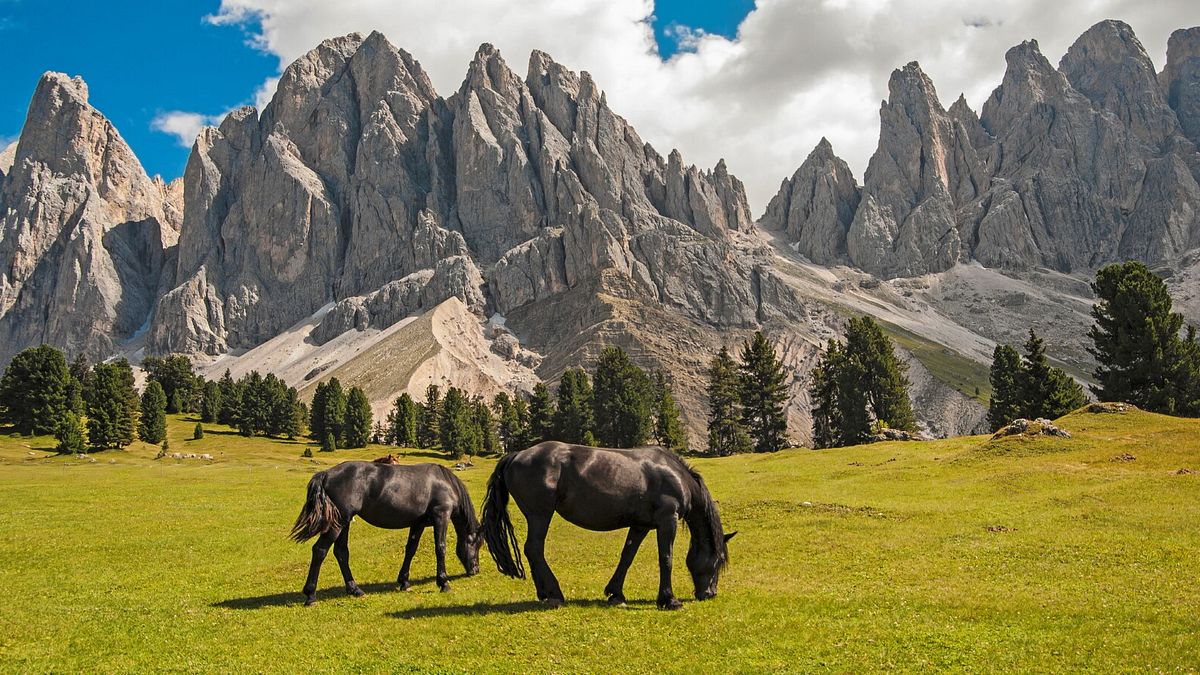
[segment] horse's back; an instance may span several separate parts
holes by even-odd
[[[344,511],[358,516],[374,526],[388,528],[403,528],[427,520],[435,510],[453,510],[460,495],[453,482],[456,478],[440,465],[429,463],[408,465],[379,463],[366,461],[347,461],[328,469],[327,486]]]
[[[684,495],[678,473],[660,448],[648,447],[629,449],[599,448],[553,442],[546,442],[522,451],[510,461],[506,477],[510,491],[522,510],[552,508],[570,522],[588,529],[607,530],[636,526],[648,526],[655,521],[655,514],[663,508],[683,507]]]

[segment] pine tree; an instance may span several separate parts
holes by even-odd
[[[630,448],[645,444],[652,431],[653,419],[651,383],[646,373],[630,361],[627,354],[620,347],[610,346],[602,350],[596,365],[593,390],[595,433],[598,443],[607,447]]]
[[[740,383],[736,364],[726,348],[722,347],[710,364],[709,372],[708,397],[709,401],[708,452],[720,456],[725,456],[749,451],[752,443],[741,422]]]
[[[326,433],[326,429],[324,424],[324,420],[327,396],[327,385],[323,382],[318,382],[314,390],[313,398],[309,410],[309,435],[313,440],[324,441]]]
[[[441,393],[437,385],[429,384],[426,390],[425,402],[420,406],[418,417],[417,439],[420,448],[431,448],[437,445],[441,439],[440,423],[442,411]]]
[[[193,433],[193,440],[202,440],[204,437],[204,430],[201,422],[197,422],[194,428]]]
[[[521,450],[534,444],[531,428],[531,416],[528,403],[523,397],[517,396],[513,402],[513,410],[515,417],[515,424],[511,438],[511,445],[506,444],[506,452],[513,452]]]
[[[529,419],[529,436],[526,442],[527,447],[553,438],[553,420],[555,412],[555,406],[548,389],[543,383],[539,382],[534,388],[528,405]]]
[[[386,436],[389,443],[401,447],[410,448],[417,447],[418,406],[409,394],[403,393],[393,402],[393,408],[389,415]]]
[[[1085,404],[1087,400],[1081,386],[1060,369],[1050,365],[1046,353],[1044,342],[1031,328],[1025,347],[1026,353],[1017,380],[1021,406],[1021,417],[1032,419],[1043,417],[1052,419],[1060,417]]]
[[[500,392],[494,398],[492,404],[492,411],[497,420],[498,433],[505,452],[514,452],[524,448],[528,433],[528,412],[523,399],[517,397],[515,401],[505,392]],[[525,410],[523,423],[521,410]]]
[[[293,387],[287,387],[282,381],[278,381],[278,389],[281,393],[272,416],[272,433],[282,436],[290,440],[303,435],[305,421],[308,415],[300,400],[298,391]]]
[[[863,386],[873,420],[888,428],[916,432],[917,424],[908,393],[909,383],[906,376],[907,366],[896,357],[891,340],[885,335],[879,325],[870,316],[849,319],[846,340],[846,351],[849,357],[858,361],[863,371]]]
[[[496,420],[490,408],[482,396],[477,396],[472,399],[474,425],[477,431],[479,451],[471,454],[499,454],[502,446],[498,432]]]
[[[83,391],[87,381],[90,377],[90,366],[84,354],[80,353],[69,367],[70,378],[67,390],[67,407],[78,416],[82,416],[85,412],[85,406],[83,398]]]
[[[218,382],[218,387],[220,391],[220,399],[221,407],[216,420],[221,424],[231,427],[235,425],[239,413],[238,409],[240,405],[240,391],[227,368]]]
[[[1022,416],[1023,410],[1020,382],[1023,378],[1021,357],[1015,349],[1007,345],[997,345],[994,351],[990,374],[990,380],[992,391],[988,414],[989,424],[993,432]]]
[[[1181,336],[1184,321],[1181,315],[1172,311],[1172,300],[1164,282],[1139,261],[1106,266],[1099,271],[1092,287],[1099,301],[1091,310],[1096,323],[1089,332],[1095,346],[1090,351],[1096,359],[1094,394],[1102,400],[1128,402],[1146,410],[1167,414],[1200,415],[1194,394],[1200,374],[1200,357],[1196,356],[1195,341],[1190,330],[1186,339]]]
[[[337,441],[334,433],[330,432],[326,432],[322,439],[320,450],[323,452],[331,452],[337,449]]]
[[[774,452],[787,446],[787,422],[785,408],[787,400],[787,376],[771,344],[759,330],[752,338],[744,343],[741,355],[739,392],[742,411],[742,423],[753,440],[755,452]]]
[[[216,382],[210,381],[206,381],[203,386],[200,410],[201,417],[201,421],[207,423],[212,423],[217,422],[221,411],[221,386]]]
[[[355,386],[350,389],[346,404],[345,410],[343,431],[341,435],[344,441],[343,448],[361,448],[366,447],[371,435],[372,413],[369,401],[364,392],[361,388]]]
[[[478,431],[473,418],[474,410],[463,391],[455,387],[449,387],[441,406],[441,416],[439,422],[441,448],[452,457],[460,457],[469,454],[480,445]]]
[[[68,410],[59,421],[54,434],[57,441],[56,451],[60,454],[82,454],[86,448],[86,440],[84,436],[83,427],[78,416],[74,411]]]
[[[337,441],[337,447],[346,448],[346,439],[344,435],[347,409],[347,400],[340,383],[336,377],[327,381],[323,414],[323,429],[325,433],[334,435]]]
[[[27,435],[52,433],[60,420],[70,407],[69,390],[72,379],[64,354],[50,345],[42,345],[19,352],[9,364],[0,380],[0,421],[13,425],[18,433]]]
[[[819,449],[841,446],[844,424],[841,414],[840,382],[839,378],[844,367],[845,353],[840,342],[830,339],[822,353],[812,374],[812,381],[809,392],[812,407],[813,429],[813,445]]]
[[[192,403],[198,388],[199,380],[187,355],[176,354],[161,358],[152,356],[144,358],[141,365],[143,370],[147,373],[148,379],[157,381],[162,387],[167,400],[167,412],[173,414],[192,411]]]
[[[237,419],[235,425],[241,435],[249,437],[259,433],[267,433],[271,428],[271,423],[274,404],[273,400],[274,396],[269,381],[262,376],[258,371],[252,371],[245,376],[238,383],[241,396]]]
[[[87,435],[90,446],[99,450],[124,447],[133,442],[140,400],[134,388],[134,374],[127,360],[121,359],[116,361],[96,365],[84,394],[87,416]]]
[[[141,397],[141,414],[139,422],[139,437],[142,441],[153,444],[161,443],[166,434],[166,419],[165,415],[166,403],[166,396],[159,382],[153,380],[149,380]]]
[[[654,424],[653,438],[657,444],[678,453],[687,452],[687,440],[680,417],[680,413],[669,385],[664,374],[660,371],[656,371],[653,380],[653,388],[655,401]]]
[[[553,418],[552,434],[555,439],[567,443],[587,445],[595,445],[593,414],[593,391],[587,374],[583,369],[575,368],[564,372],[561,378],[557,394],[557,403]]]

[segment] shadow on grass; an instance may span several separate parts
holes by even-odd
[[[305,598],[299,590],[286,592],[241,598],[234,598],[211,603],[211,607],[242,610],[251,610],[294,605],[303,605]],[[365,584],[359,584],[360,589],[369,594],[399,592],[398,586],[394,581]],[[316,596],[318,601],[346,596],[343,585],[318,589]],[[435,577],[429,577],[411,580],[412,588],[416,589],[423,585],[431,585],[435,583]],[[467,578],[464,573],[448,577],[450,581]]]
[[[495,614],[505,614],[509,615],[543,611],[554,611],[541,601],[529,600],[503,603],[477,603],[469,605],[454,605],[435,607],[420,607],[388,613],[387,616],[397,619],[413,619],[461,616],[479,616]],[[605,600],[592,599],[588,600],[567,600],[565,606],[607,608],[611,608]],[[612,609],[631,610],[656,610],[655,602],[647,600],[627,601],[626,606]]]

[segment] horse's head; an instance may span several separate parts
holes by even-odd
[[[458,542],[456,548],[456,553],[468,577],[479,573],[479,553],[482,540],[482,529],[476,526],[470,533],[458,537]]]
[[[696,600],[706,600],[716,596],[720,572],[728,561],[727,544],[738,532],[724,533],[720,542],[701,543],[699,537],[693,536],[688,552],[686,562],[694,583]]]

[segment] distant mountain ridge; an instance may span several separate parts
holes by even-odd
[[[860,186],[827,142],[821,142],[754,223],[740,182],[721,161],[710,171],[687,165],[677,150],[664,157],[638,137],[587,73],[575,74],[536,50],[520,78],[491,45],[481,45],[458,92],[440,97],[417,61],[378,33],[330,38],[288,67],[266,109],[241,108],[198,136],[183,178],[169,185],[148,176],[110,122],[88,104],[83,81],[48,72],[39,83],[10,166],[0,166],[0,362],[41,341],[93,358],[181,351],[217,368],[248,353],[303,388],[334,372],[363,372],[364,363],[350,361],[356,334],[375,334],[453,299],[480,322],[468,354],[488,348],[512,363],[467,377],[487,389],[526,387],[532,373],[552,381],[567,367],[586,364],[604,344],[621,344],[642,365],[671,373],[694,444],[703,440],[704,372],[711,354],[761,328],[768,332],[795,373],[789,410],[796,439],[808,438],[807,376],[815,352],[850,313],[874,314],[903,342],[922,422],[937,435],[970,432],[982,421],[979,368],[996,339],[1008,340],[1018,326],[1060,311],[1049,340],[1087,371],[1077,326],[1086,319],[1084,274],[1107,261],[1133,256],[1177,271],[1175,287],[1192,292],[1199,226],[1200,30],[1179,31],[1172,37],[1167,67],[1157,74],[1127,25],[1105,21],[1083,35],[1055,71],[1030,41],[1008,52],[1009,73],[978,116],[961,99],[946,110],[916,63],[894,72],[881,114],[881,142]],[[400,381],[374,384],[377,392],[418,391],[438,375],[409,363]],[[265,357],[255,348],[285,333],[304,361]],[[993,321],[977,321],[979,302],[995,304]],[[454,342],[442,328],[439,345]]]

